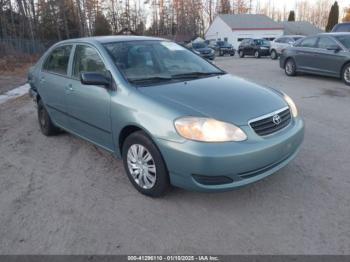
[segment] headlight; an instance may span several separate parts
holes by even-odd
[[[298,111],[296,106],[294,102],[288,95],[284,94],[284,96],[283,96],[285,101],[286,101],[292,113],[293,117],[297,117],[298,115]]]
[[[247,139],[246,134],[238,127],[232,124],[223,122],[208,118],[196,117],[184,117],[179,119],[175,120],[175,127],[178,133],[183,137],[192,140],[207,142],[217,142],[238,141],[242,141]]]

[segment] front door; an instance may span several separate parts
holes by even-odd
[[[115,92],[102,86],[88,85],[81,84],[80,75],[83,72],[88,72],[107,73],[104,63],[98,52],[93,46],[82,44],[77,44],[75,50],[72,68],[72,78],[66,91],[66,101],[69,120],[69,127],[73,132],[109,150],[113,150],[111,122],[110,106],[111,100],[111,92]]]
[[[344,58],[344,54],[342,49],[334,40],[330,38],[325,36],[321,36],[318,41],[317,46],[317,51],[314,58],[316,65],[317,63],[317,68],[320,73],[329,75],[334,76],[339,76],[342,66],[345,62]],[[340,48],[336,51],[335,48]]]
[[[316,44],[318,38],[316,37],[308,37],[304,39],[303,39],[301,43],[297,46],[296,51],[295,59],[296,59],[297,68],[304,71],[314,72],[317,66],[314,59],[317,51]]]

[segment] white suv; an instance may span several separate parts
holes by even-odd
[[[275,60],[276,59],[277,59],[284,49],[291,46],[298,40],[302,38],[304,38],[304,36],[298,35],[286,35],[275,39],[275,40],[271,42],[270,53],[271,59]]]

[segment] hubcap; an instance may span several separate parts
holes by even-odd
[[[255,53],[255,57],[258,57],[259,56],[259,52],[256,51]]]
[[[292,74],[294,69],[294,64],[292,62],[288,62],[286,65],[286,71],[288,74]]]
[[[276,52],[274,50],[271,54],[273,59],[276,58]]]
[[[130,173],[134,180],[140,187],[144,189],[148,189],[152,188],[155,184],[156,180],[156,168],[155,163],[152,156],[148,150],[143,146],[139,144],[134,144],[128,149],[127,156],[127,162]]]
[[[346,82],[350,82],[350,67],[347,67],[344,72],[344,78]]]

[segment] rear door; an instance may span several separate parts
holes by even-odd
[[[66,100],[69,119],[69,126],[72,131],[81,136],[109,150],[113,150],[110,109],[111,94],[115,92],[102,86],[88,85],[81,84],[80,75],[83,72],[91,72],[109,74],[106,68],[102,58],[96,48],[87,44],[76,44],[72,67],[72,77],[66,93]]]
[[[67,123],[67,110],[64,97],[65,97],[65,88],[68,83],[69,79],[68,75],[69,67],[69,61],[72,54],[73,45],[62,45],[54,48],[44,61],[42,69],[40,73],[38,90],[41,97],[50,116],[54,123],[64,127],[66,127]]]
[[[345,61],[343,52],[344,52],[337,42],[331,38],[327,36],[321,36],[318,41],[317,46],[317,51],[314,58],[315,62],[320,73],[335,76],[339,76],[342,66]],[[339,50],[334,50],[335,46],[339,48]]]

